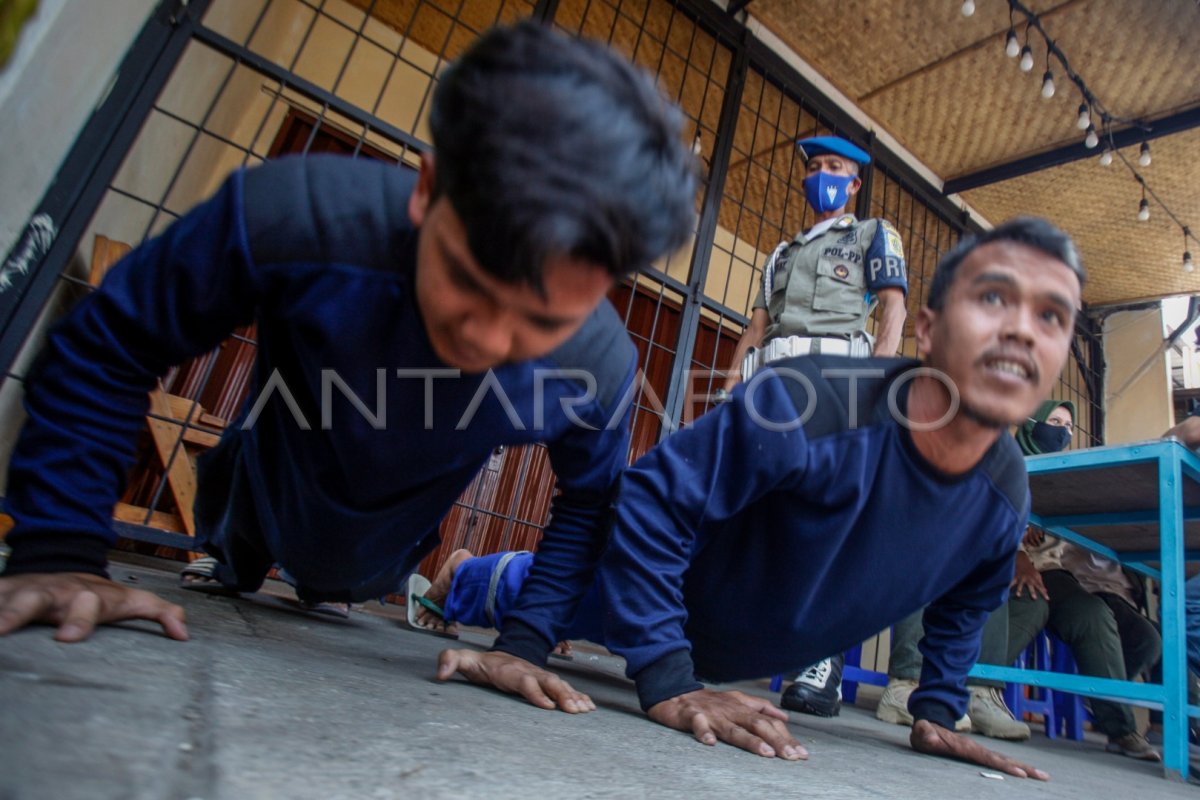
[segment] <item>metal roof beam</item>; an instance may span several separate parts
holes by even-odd
[[[1099,148],[1089,149],[1082,142],[1078,142],[951,179],[945,182],[942,192],[947,195],[963,192],[1098,155]],[[1117,150],[1146,141],[1200,127],[1200,106],[1148,123],[1145,127],[1133,126],[1111,134],[1111,143]]]

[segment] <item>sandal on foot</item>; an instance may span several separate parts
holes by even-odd
[[[182,589],[213,595],[229,597],[240,597],[239,591],[220,582],[214,575],[216,568],[221,564],[216,558],[209,556],[203,556],[187,564],[180,572],[180,585]]]
[[[436,603],[425,596],[431,585],[430,580],[414,572],[408,579],[405,592],[406,612],[406,619],[409,627],[415,630],[453,639],[458,639],[458,633],[425,626],[418,621],[417,614],[419,607],[423,607],[445,622],[445,615],[443,609]]]

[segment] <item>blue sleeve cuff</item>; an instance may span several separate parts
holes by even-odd
[[[101,537],[83,534],[37,532],[24,535],[9,534],[7,541],[12,550],[3,574],[8,575],[35,573],[85,573],[107,578],[107,557],[108,543]]]
[[[548,643],[534,628],[514,617],[504,622],[504,627],[490,650],[494,652],[503,652],[523,659],[537,666],[545,668],[549,653],[554,643]]]
[[[952,709],[940,701],[929,699],[922,699],[910,698],[909,710],[915,720],[927,720],[950,731],[954,731],[957,720]]]
[[[671,652],[646,667],[634,676],[641,707],[644,711],[661,702],[683,694],[701,689],[703,685],[695,679],[693,663],[688,649],[679,649]]]

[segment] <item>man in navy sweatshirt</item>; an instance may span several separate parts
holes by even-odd
[[[430,121],[435,154],[423,154],[419,173],[377,162],[323,157],[279,161],[233,174],[214,197],[132,252],[54,329],[27,386],[27,421],[12,456],[6,510],[15,518],[8,569],[0,579],[0,635],[34,622],[57,625],[61,641],[79,641],[100,624],[135,618],[156,620],[173,639],[187,636],[182,608],[108,580],[105,553],[115,538],[110,519],[148,409],[147,395],[170,366],[212,348],[239,326],[256,322],[259,349],[248,406],[198,467],[197,536],[215,560],[210,577],[228,591],[254,591],[274,562],[285,568],[305,601],[359,601],[392,592],[437,543],[439,521],[496,447],[545,441],[560,489],[520,606],[487,662],[501,672],[530,638],[555,640],[589,582],[603,546],[600,525],[626,457],[636,351],[605,295],[618,279],[682,246],[693,230],[696,169],[682,134],[681,116],[646,76],[613,52],[530,22],[488,32],[439,78]]]
[[[1027,418],[1056,382],[1069,352],[1085,274],[1071,239],[1043,220],[1018,219],[962,243],[941,261],[914,330],[925,361],[814,356],[780,361],[735,391],[732,399],[666,440],[623,473],[609,544],[592,591],[568,635],[598,639],[626,660],[643,708],[652,719],[711,744],[720,739],[768,757],[803,758],[806,752],[785,727],[786,714],[762,699],[704,688],[700,681],[722,681],[778,674],[842,651],[924,606],[923,670],[908,707],[916,720],[910,741],[915,749],[1045,780],[1046,774],[999,755],[952,731],[967,706],[966,675],[977,659],[986,615],[1004,602],[1030,509],[1024,461],[1007,428]],[[473,650],[447,650],[440,656],[439,678],[460,672],[474,682],[498,684]],[[532,678],[539,674],[552,640],[524,652]],[[546,708],[556,699],[539,694],[532,679],[522,694]],[[504,611],[509,602],[497,598],[491,607]],[[448,609],[461,605],[451,593]]]

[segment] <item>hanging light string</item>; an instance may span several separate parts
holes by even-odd
[[[1147,204],[1146,198],[1148,194],[1165,212],[1175,225],[1179,226],[1185,236],[1185,245],[1188,238],[1200,244],[1200,239],[1196,238],[1191,232],[1188,226],[1168,207],[1123,154],[1118,150],[1116,154],[1130,171],[1142,188],[1142,203]]]
[[[1103,126],[1107,127],[1112,123],[1126,124],[1150,133],[1151,127],[1139,119],[1127,118],[1111,113],[1090,90],[1081,76],[1072,69],[1066,56],[1046,31],[1036,13],[1029,9],[1019,0],[1008,0],[1010,7],[1010,30],[1014,29],[1011,23],[1013,11],[1018,12],[1026,18],[1026,40],[1028,44],[1029,27],[1039,32],[1047,45],[1047,71],[1049,71],[1049,58],[1052,54],[1058,61],[1065,75],[1079,90],[1085,103],[1093,113],[1099,114]]]
[[[1084,145],[1091,150],[1103,140],[1105,145],[1099,161],[1102,166],[1110,165],[1115,153],[1142,188],[1142,199],[1139,205],[1138,218],[1142,222],[1149,219],[1148,195],[1182,231],[1184,236],[1184,270],[1191,273],[1192,261],[1188,240],[1200,244],[1199,240],[1149,185],[1133,164],[1117,149],[1113,135],[1113,124],[1125,125],[1149,133],[1153,128],[1142,120],[1123,117],[1112,113],[1089,88],[1081,76],[1072,69],[1065,54],[1045,30],[1037,14],[1028,8],[1019,0],[1009,0],[1010,25],[1005,37],[1005,53],[1010,57],[1020,56],[1020,69],[1024,72],[1031,72],[1034,63],[1030,41],[1031,28],[1041,35],[1046,45],[1046,67],[1041,88],[1042,97],[1048,99],[1055,94],[1054,79],[1050,64],[1051,55],[1057,60],[1067,78],[1079,91],[1082,99],[1076,122],[1078,128],[1086,131]],[[1018,51],[1015,13],[1021,14],[1025,19],[1024,44]],[[1148,141],[1142,141],[1138,161],[1141,166],[1149,166],[1151,159]],[[970,2],[971,13],[967,12],[968,2],[963,3],[963,16],[972,16],[975,3]],[[1099,118],[1099,135],[1095,118]]]

